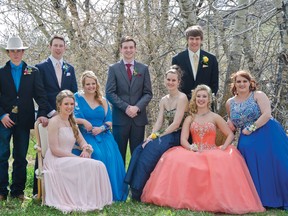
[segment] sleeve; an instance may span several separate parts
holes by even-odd
[[[77,81],[75,71],[73,66],[71,66],[72,68],[73,73],[72,74],[72,79],[70,92],[71,90],[74,94],[75,93],[78,91]]]
[[[74,94],[75,98],[75,103],[74,112],[75,118],[80,118],[85,119],[85,118],[80,108],[79,103],[80,105],[79,94],[77,92]]]
[[[105,117],[104,122],[112,122],[112,112],[111,111],[109,102],[106,100],[107,104],[107,110],[108,108],[107,113]]]

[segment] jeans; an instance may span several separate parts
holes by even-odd
[[[25,185],[26,181],[26,172],[27,162],[26,157],[28,149],[29,144],[30,130],[29,128],[23,128],[16,125],[11,128],[5,128],[1,122],[0,125],[0,195],[8,196],[8,189],[9,181],[8,168],[9,164],[8,162],[10,155],[10,141],[13,136],[13,146],[12,153],[13,159],[12,183],[10,187],[10,196],[16,196],[24,194]]]

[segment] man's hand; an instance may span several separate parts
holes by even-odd
[[[131,118],[133,118],[137,116],[139,114],[137,114],[140,109],[136,106],[131,106],[129,105],[126,110],[125,113]]]
[[[47,126],[49,121],[48,122],[48,118],[41,116],[42,117],[38,117],[37,120],[38,121],[43,124],[41,125],[44,127],[46,127]]]
[[[9,128],[13,127],[15,123],[10,119],[9,114],[6,114],[1,120],[1,121],[5,128]]]

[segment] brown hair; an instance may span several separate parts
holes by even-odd
[[[49,44],[50,44],[51,47],[53,43],[54,38],[55,39],[58,39],[63,41],[65,46],[65,40],[63,36],[61,35],[55,34],[57,35],[53,35],[50,40]]]
[[[193,90],[192,91],[192,97],[189,104],[189,114],[192,115],[193,118],[195,114],[196,114],[198,110],[196,102],[196,96],[198,92],[198,91],[202,91],[202,90],[207,92],[208,94],[208,106],[209,110],[211,108],[212,98],[212,92],[209,86],[202,84],[200,85],[199,85]]]
[[[169,73],[176,74],[179,82],[179,84],[178,88],[179,88],[181,84],[182,72],[181,68],[177,65],[172,65],[169,70],[165,72],[165,78],[167,78],[167,76]]]
[[[125,36],[121,38],[120,42],[120,46],[122,49],[122,45],[125,41],[126,42],[132,41],[133,42],[135,47],[136,47],[136,41],[130,36]]]
[[[201,40],[203,40],[203,32],[202,27],[198,25],[196,25],[188,27],[185,31],[186,40],[188,40],[190,36],[195,37],[200,36]]]
[[[238,94],[236,88],[235,84],[236,84],[237,75],[238,76],[240,76],[246,79],[250,82],[250,88],[249,86],[250,91],[256,91],[257,87],[257,84],[254,78],[255,77],[252,77],[251,73],[248,73],[250,72],[243,70],[239,70],[241,71],[237,71],[237,72],[232,74],[231,77],[231,82],[232,82],[230,86],[230,90],[233,95],[237,95]]]
[[[74,101],[75,102],[74,94],[69,90],[62,90],[61,93],[60,91],[56,97],[56,105],[58,113],[60,113],[60,107],[62,103],[64,98],[72,98]],[[69,116],[68,120],[72,128],[75,139],[78,140],[79,134],[78,127],[73,113],[72,112]]]
[[[94,72],[92,71],[84,71],[82,75],[81,76],[82,87],[86,86],[85,85],[85,78],[90,78],[94,80],[95,80],[96,84],[96,88],[95,95],[94,97],[97,102],[101,105],[103,106],[102,97],[101,89],[99,83],[99,82]]]

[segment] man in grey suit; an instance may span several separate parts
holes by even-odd
[[[148,124],[148,120],[146,112],[146,108],[152,97],[152,92],[151,83],[148,66],[134,60],[136,49],[136,42],[132,37],[126,36],[121,39],[120,47],[120,51],[123,57],[121,61],[109,66],[108,75],[106,86],[106,97],[112,105],[112,127],[113,135],[119,147],[124,163],[125,165],[128,140],[129,142],[131,155],[136,146],[144,141],[145,125]]]

